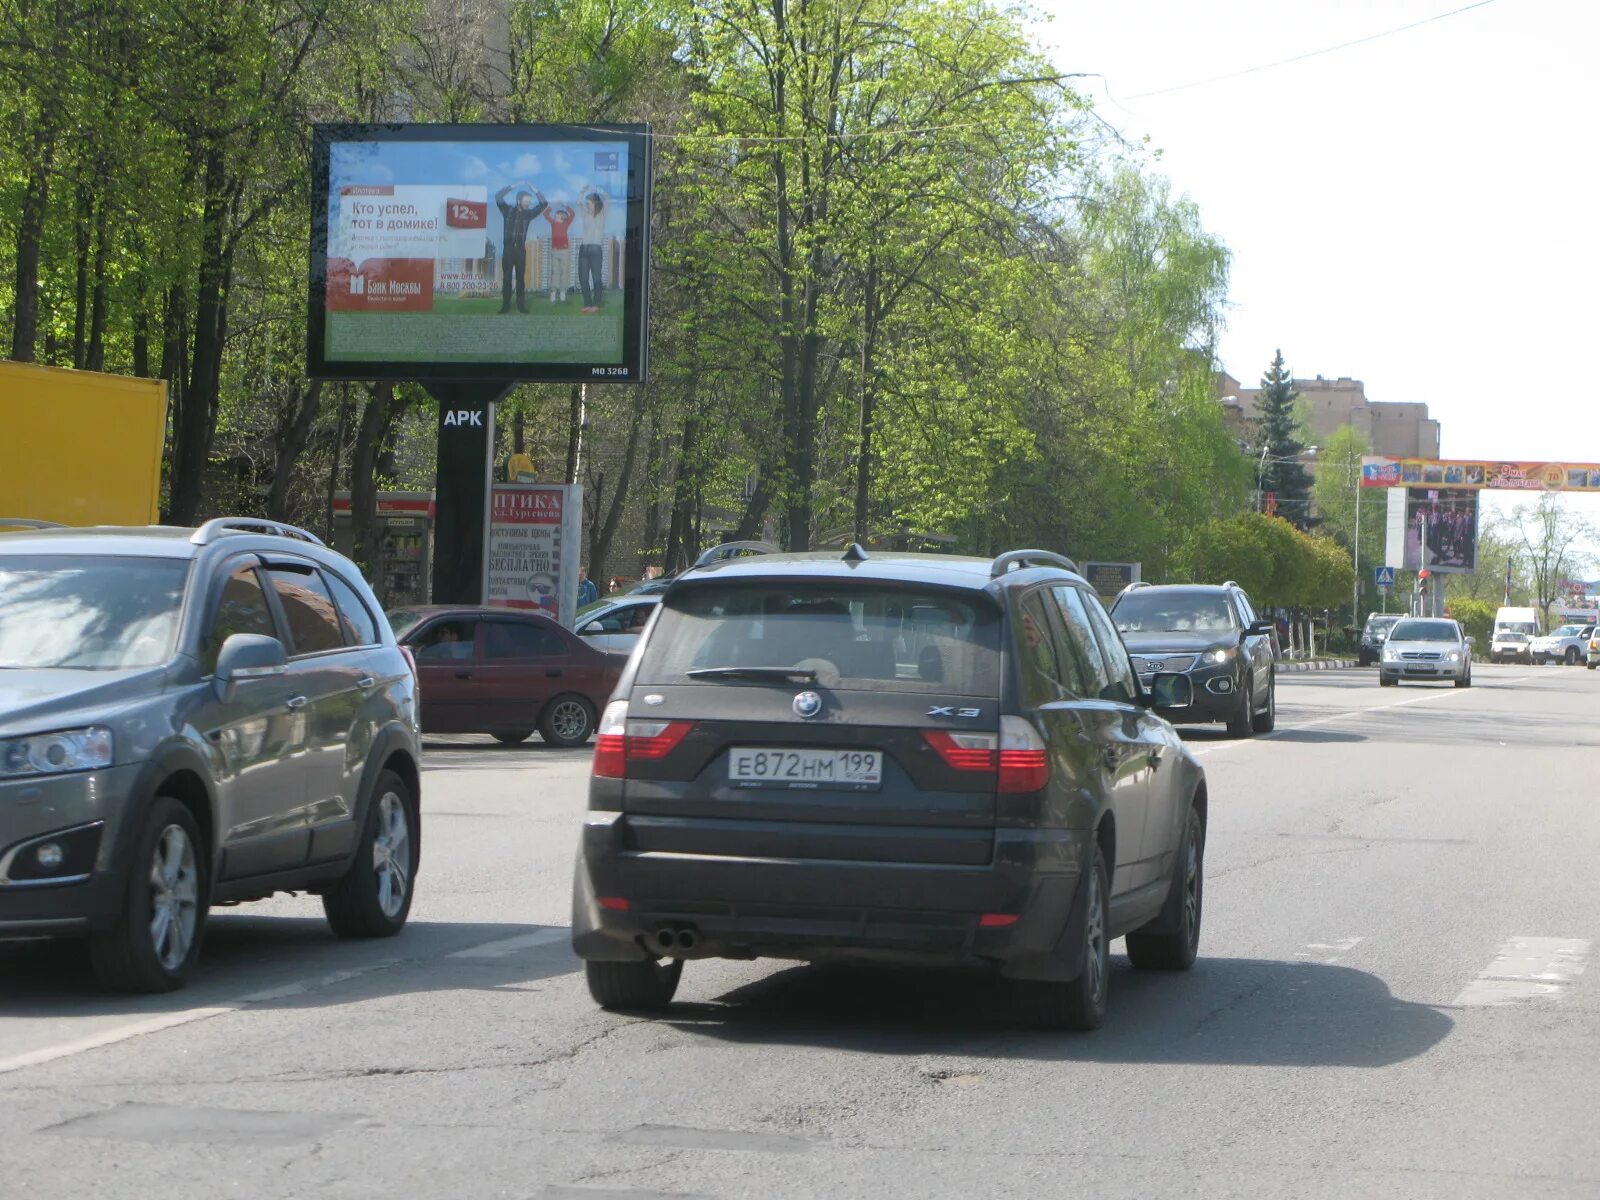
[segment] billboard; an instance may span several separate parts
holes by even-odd
[[[1130,584],[1141,580],[1141,564],[1134,562],[1084,562],[1080,568],[1082,576],[1103,600],[1113,600]]]
[[[362,379],[642,382],[645,376],[650,162],[648,128],[641,125],[319,125],[314,128],[308,375],[322,378]]]
[[[1600,463],[1576,463],[1470,460],[1442,460],[1365,456],[1362,463],[1362,487],[1438,487],[1479,490],[1600,492]]]
[[[1471,573],[1475,571],[1478,510],[1477,490],[1410,488],[1406,490],[1405,546],[1403,568],[1415,571],[1425,566],[1434,573]]]
[[[487,605],[537,611],[571,627],[576,614],[581,531],[582,485],[555,485],[496,483],[491,485],[485,564],[484,601]]]

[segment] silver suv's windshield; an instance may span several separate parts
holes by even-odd
[[[1193,592],[1146,591],[1141,589],[1130,592],[1117,601],[1112,615],[1119,631],[1123,633],[1177,632],[1211,635],[1228,633],[1235,628],[1233,613],[1225,596],[1213,593]]]
[[[1368,635],[1373,635],[1379,633],[1387,633],[1401,618],[1399,614],[1385,616],[1380,614],[1369,617],[1364,632]]]
[[[1444,620],[1418,619],[1405,621],[1396,625],[1390,636],[1390,642],[1436,641],[1441,642],[1459,642],[1461,636],[1457,625],[1452,621]]]
[[[92,556],[0,555],[0,669],[64,668],[90,670],[119,670],[159,665],[172,657],[190,562],[186,559]]]

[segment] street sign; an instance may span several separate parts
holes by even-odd
[[[1374,575],[1375,585],[1380,588],[1393,588],[1396,578],[1396,567],[1380,565],[1374,568]]]

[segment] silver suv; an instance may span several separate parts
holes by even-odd
[[[194,967],[208,908],[297,889],[319,893],[334,931],[344,937],[392,936],[407,922],[419,854],[419,749],[415,674],[355,566],[306,532],[264,521],[220,518],[196,530],[161,527],[69,529],[4,519],[0,525],[36,527],[0,537],[0,936],[84,936],[98,980],[115,990],[162,991],[181,986]]]

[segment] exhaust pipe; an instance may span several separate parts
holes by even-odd
[[[655,933],[655,940],[659,948],[663,950],[671,950],[676,944],[676,933],[671,927],[663,926]]]
[[[692,950],[699,944],[699,938],[697,932],[692,929],[683,929],[677,933],[677,946],[683,950]]]

